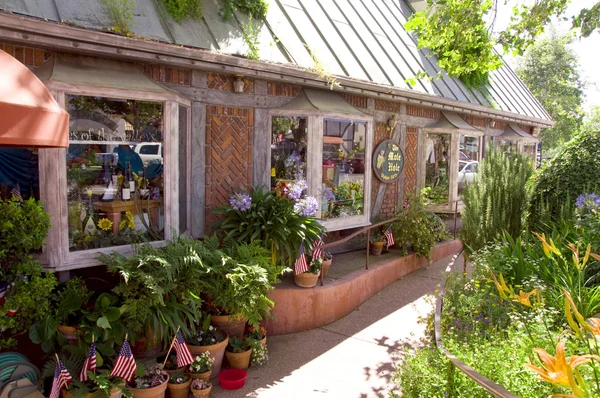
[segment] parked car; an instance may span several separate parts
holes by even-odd
[[[163,163],[163,150],[161,142],[144,142],[135,145],[133,149],[140,157],[145,166],[152,162],[157,163]]]
[[[474,180],[477,174],[478,170],[478,161],[459,161],[458,184],[458,189],[464,189],[465,186],[470,183]]]

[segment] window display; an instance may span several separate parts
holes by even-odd
[[[288,184],[295,181],[306,180],[307,176],[307,145],[308,141],[307,124],[307,119],[303,117],[272,117],[272,124],[271,147],[271,187],[274,188],[279,184]]]
[[[425,157],[426,161],[425,186],[427,195],[432,204],[443,204],[448,202],[449,192],[449,169],[448,169],[450,158],[450,135],[446,134],[428,134],[425,147]]]
[[[121,245],[163,239],[163,103],[68,95],[66,99],[67,109],[70,115],[70,143],[66,157],[67,169],[69,248],[73,251]]]

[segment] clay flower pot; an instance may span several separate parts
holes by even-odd
[[[194,398],[208,398],[212,389],[212,383],[209,387],[201,390],[190,388]]]
[[[332,258],[328,260],[324,260],[323,259],[321,272],[323,273],[323,277],[326,277],[330,268],[332,264],[333,258]]]
[[[158,386],[146,389],[139,389],[131,387],[127,387],[131,392],[134,398],[164,398],[166,390],[168,385],[167,380]]]
[[[229,337],[227,333],[225,338],[222,342],[215,344],[207,346],[200,346],[188,345],[190,352],[193,356],[208,352],[214,361],[211,368],[211,376],[217,376],[220,371],[225,351],[229,341]]]
[[[199,379],[209,381],[210,379],[211,374],[211,370],[209,370],[209,371],[201,373],[194,373],[188,372],[186,373],[191,380]]]
[[[370,247],[371,245],[371,254],[377,256],[381,255],[383,250],[384,242],[382,241],[380,242],[371,242]]]
[[[231,368],[238,369],[244,369],[244,370],[248,369],[250,363],[250,359],[252,351],[251,347],[250,349],[241,353],[235,353],[226,351],[226,355]]]
[[[319,271],[319,274],[314,274],[310,272],[306,272],[298,275],[294,275],[294,280],[296,285],[300,287],[307,288],[311,288],[315,286],[317,284],[320,273]]]
[[[221,329],[226,332],[230,337],[234,337],[243,338],[246,323],[246,319],[240,316],[224,315],[211,315],[211,325]]]
[[[170,397],[173,398],[188,398],[188,396],[192,380],[191,378],[186,381],[186,382],[179,384],[172,383],[168,383],[168,388]]]

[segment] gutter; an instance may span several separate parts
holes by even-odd
[[[55,22],[0,12],[0,38],[28,46],[34,46],[49,49],[139,62],[165,64],[193,69],[202,69],[217,73],[239,74],[260,79],[325,89],[329,89],[327,81],[312,71],[292,66],[251,60],[238,56],[220,54],[201,49],[138,38],[132,38],[109,33],[74,27]],[[341,86],[334,90],[341,93],[366,96],[395,101],[400,101],[413,105],[429,107],[441,110],[447,110],[482,117],[525,124],[543,128],[552,126],[554,121],[527,116],[427,94],[343,77],[335,77]]]

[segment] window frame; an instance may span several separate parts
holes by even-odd
[[[68,216],[66,155],[68,148],[45,148],[39,150],[40,197],[51,220],[51,225],[42,254],[41,260],[43,265],[56,271],[63,271],[94,266],[103,264],[97,259],[99,254],[120,253],[126,256],[134,254],[134,246],[126,245],[70,252],[69,248],[68,235]],[[62,108],[66,110],[66,95],[95,96],[110,98],[157,102],[163,104],[163,120],[164,126],[162,147],[164,152],[164,239],[149,243],[154,246],[161,246],[173,237],[173,231],[179,231],[179,122],[179,104],[188,108],[188,122],[186,128],[186,142],[190,142],[191,130],[190,115],[191,101],[174,94],[158,93],[67,84],[58,82],[45,82],[47,87]],[[187,205],[189,209],[189,186],[188,186]],[[188,177],[190,172],[188,163]]]
[[[320,220],[320,206],[316,216],[322,225],[329,231],[334,231],[370,225],[372,176],[371,158],[373,149],[374,131],[374,117],[367,115],[362,115],[335,113],[319,111],[311,111],[270,109],[267,127],[269,138],[269,143],[267,151],[267,171],[271,171],[271,153],[272,117],[305,117],[307,121],[307,173],[308,195],[315,196],[320,203],[321,196],[320,192],[322,177],[322,169],[324,122],[326,120],[351,121],[365,123],[365,180],[363,186],[364,192],[363,215],[354,216],[338,219]]]

